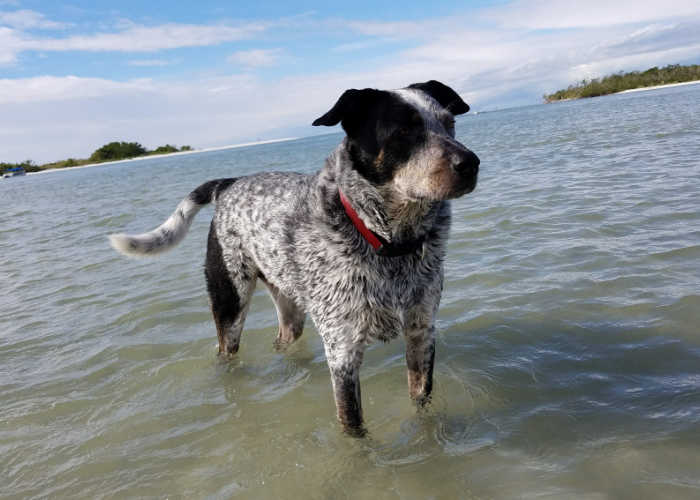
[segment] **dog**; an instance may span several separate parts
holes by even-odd
[[[396,90],[352,89],[345,91],[330,110],[312,123],[316,126],[341,126],[347,135],[327,159],[322,169],[313,175],[274,172],[208,181],[191,192],[160,227],[140,235],[110,234],[111,245],[120,252],[134,256],[153,255],[172,248],[183,239],[199,209],[213,201],[216,207],[208,235],[205,276],[221,354],[231,356],[238,351],[242,329],[252,294],[259,279],[265,284],[275,304],[280,327],[274,344],[281,348],[299,339],[308,313],[322,337],[339,420],[347,434],[364,436],[359,371],[366,346],[374,341],[389,341],[401,335],[405,337],[409,395],[421,407],[430,400],[435,352],[435,319],[443,286],[443,265],[451,216],[450,201],[476,189],[480,158],[455,139],[455,115],[466,113],[470,107],[448,86],[433,80]]]

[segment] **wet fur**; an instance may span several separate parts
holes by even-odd
[[[339,418],[346,431],[357,436],[364,433],[360,392],[359,371],[366,345],[374,341],[388,341],[402,335],[406,338],[409,395],[421,405],[430,399],[435,351],[435,319],[443,284],[443,264],[451,216],[449,200],[475,189],[479,158],[454,139],[453,115],[468,111],[468,106],[448,86],[432,81],[395,91],[349,90],[314,125],[342,125],[347,135],[317,174],[263,173],[237,179],[220,179],[203,184],[182,201],[171,218],[154,231],[137,236],[114,235],[110,238],[115,249],[131,255],[145,255],[169,249],[183,238],[196,212],[207,202],[217,203],[209,232],[205,276],[222,355],[234,355],[239,349],[241,332],[252,293],[259,278],[267,287],[276,306],[280,326],[276,345],[287,345],[300,337],[307,313],[315,323],[323,340]],[[354,226],[339,200],[340,188],[367,227],[384,240],[391,253],[376,253]]]

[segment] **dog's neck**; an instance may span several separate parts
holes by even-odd
[[[384,201],[384,208],[387,218],[388,227],[393,240],[411,239],[420,236],[421,228],[427,221],[431,213],[435,211],[436,202],[424,200],[409,200],[397,194],[391,186],[388,185],[377,188]]]
[[[336,185],[335,189],[341,191],[359,218],[366,227],[395,249],[397,255],[422,245],[439,209],[439,202],[406,200],[401,198],[389,185],[377,187],[352,168],[341,168],[341,165],[349,165],[350,158],[344,141],[330,156],[321,175],[330,183]],[[346,207],[345,212],[349,214]]]

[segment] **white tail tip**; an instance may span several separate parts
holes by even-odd
[[[125,255],[135,257],[139,256],[143,256],[143,253],[138,251],[138,248],[134,244],[133,239],[129,236],[125,234],[112,234],[107,236],[111,246],[118,252]]]

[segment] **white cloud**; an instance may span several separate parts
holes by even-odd
[[[282,54],[282,49],[276,48],[274,49],[256,49],[244,51],[239,51],[232,54],[226,59],[230,62],[235,63],[251,68],[269,66],[276,64]]]
[[[700,30],[700,16],[691,18],[682,22],[660,24],[656,23],[647,25],[630,33],[625,33],[613,38],[599,48],[607,50],[623,51],[627,53],[637,53],[684,46],[696,45],[698,41],[698,34]]]
[[[89,51],[144,52],[152,52],[161,50],[188,47],[209,46],[247,38],[264,30],[265,26],[261,24],[253,23],[237,27],[221,25],[217,26],[177,24],[167,24],[153,27],[136,25],[116,33],[103,33],[57,38],[32,39],[24,41],[20,47],[26,50],[61,51]]]
[[[0,12],[0,25],[7,26],[21,30],[28,29],[41,29],[50,30],[63,29],[71,25],[65,23],[61,23],[48,20],[44,15],[38,12],[30,10],[19,10],[8,12]]]
[[[354,21],[346,23],[348,28],[362,35],[387,37],[410,38],[426,34],[430,29],[430,25],[436,21],[430,20],[422,22],[411,22],[407,21],[393,22],[361,21]]]
[[[662,3],[650,1],[628,0],[588,0],[583,4],[579,4],[554,0],[515,0],[517,1],[483,11],[479,18],[489,20],[502,27],[532,29],[561,29],[586,27],[590,28],[657,21],[661,19],[675,18],[683,18],[687,16],[696,16],[700,10],[700,4],[695,0],[666,0]]]
[[[342,44],[336,46],[331,49],[336,52],[348,52],[366,49],[379,45],[381,42],[374,40],[364,40],[355,42],[351,42]]]
[[[127,61],[130,66],[144,67],[161,67],[171,65],[175,63],[175,61],[162,59],[138,59],[134,60]]]
[[[4,105],[37,102],[66,101],[78,101],[121,94],[125,92],[149,92],[155,90],[155,86],[149,79],[138,79],[125,82],[117,82],[112,80],[97,78],[87,78],[72,76],[61,77],[49,76],[41,76],[32,78],[10,79],[0,79],[0,104]]]
[[[0,65],[12,64],[16,61],[19,48],[20,43],[21,45],[21,40],[14,29],[0,26]]]
[[[172,23],[156,26],[137,25],[129,21],[120,22],[121,30],[114,33],[99,33],[88,35],[76,35],[64,37],[39,37],[30,35],[22,30],[0,26],[0,64],[10,64],[16,62],[18,54],[27,51],[40,51],[44,52],[65,51],[145,53],[176,48],[209,46],[251,38],[267,29],[268,25],[253,22],[236,26],[220,25],[196,25]],[[26,29],[30,23],[44,23],[44,27],[60,25],[46,20],[42,17],[33,19],[28,15],[24,20]],[[15,24],[21,24],[18,19],[14,19]]]

